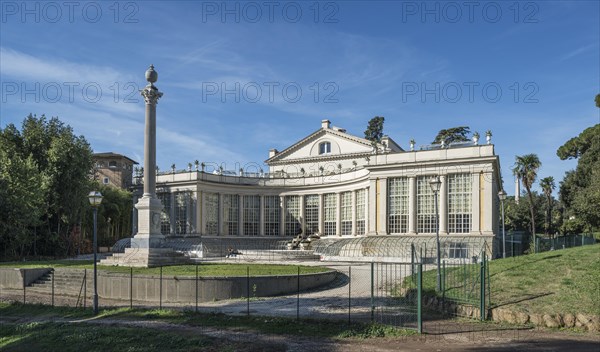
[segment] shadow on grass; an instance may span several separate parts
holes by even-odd
[[[550,259],[552,259],[559,258],[563,256],[563,254],[556,254],[549,256],[534,260],[528,260],[521,264],[505,268],[504,270],[499,271],[495,272],[492,274],[490,274],[490,277],[493,277],[499,274],[509,271],[513,271],[522,267],[526,266],[540,262]],[[511,260],[509,259],[503,259],[506,260]]]
[[[546,292],[548,293],[544,293],[533,295],[526,295],[519,299],[507,302],[492,304],[489,308],[491,309],[509,305],[519,303],[536,299],[542,297],[549,296],[555,294],[554,292]]]

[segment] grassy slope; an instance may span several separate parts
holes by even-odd
[[[491,295],[492,307],[499,306],[513,310],[531,313],[579,313],[600,315],[600,244],[592,245],[504,259],[498,259],[490,262]],[[435,269],[424,274],[424,290],[431,290],[435,289]]]
[[[250,271],[250,275],[290,275],[297,274],[299,266],[293,265],[259,264],[225,264],[208,263],[198,265],[199,273],[200,276],[246,276],[248,267]],[[93,269],[93,261],[80,261],[60,260],[58,261],[21,262],[0,263],[0,268],[42,268],[46,267],[61,268],[82,268]],[[195,276],[196,265],[181,265],[179,266],[167,266],[163,267],[163,275]],[[324,272],[330,270],[324,267],[308,266],[300,266],[300,272],[304,274],[309,273]],[[133,268],[133,274],[139,274],[158,275],[161,269],[157,268]],[[124,273],[130,273],[130,267],[97,266],[99,270]]]

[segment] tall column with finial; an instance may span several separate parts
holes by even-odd
[[[144,154],[144,174],[143,178],[144,186],[144,192],[142,197],[135,206],[138,211],[138,232],[132,241],[132,247],[143,248],[160,248],[164,240],[164,236],[160,233],[160,217],[163,206],[160,201],[156,196],[156,105],[158,100],[163,95],[154,84],[157,80],[158,76],[152,64],[145,74],[146,79],[149,83],[140,92],[145,101],[145,131]]]

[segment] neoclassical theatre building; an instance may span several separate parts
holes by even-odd
[[[489,135],[486,145],[476,141],[416,147],[413,140],[406,150],[385,135],[379,144],[374,145],[368,140],[349,134],[344,129],[332,126],[329,120],[323,120],[319,129],[282,151],[272,149],[266,161],[268,172],[251,165],[233,172],[202,163],[180,171],[161,172],[157,177],[157,194],[164,207],[161,224],[162,233],[171,239],[194,238],[204,241],[237,241],[262,243],[266,240],[288,241],[299,234],[320,234],[321,250],[329,246],[329,255],[344,257],[402,256],[393,252],[393,247],[418,244],[428,252],[435,246],[436,218],[435,196],[430,181],[437,176],[441,182],[438,195],[439,230],[444,256],[450,258],[469,258],[484,248],[491,256],[496,253],[495,237],[499,232],[497,193],[502,189],[499,161]]]

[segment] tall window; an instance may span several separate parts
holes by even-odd
[[[352,235],[352,192],[345,192],[341,194],[341,205],[340,203],[341,211],[341,235]]]
[[[451,233],[469,233],[471,230],[471,220],[472,210],[471,206],[472,188],[472,178],[471,174],[454,174],[448,176],[448,231]]]
[[[331,143],[329,142],[323,142],[319,144],[319,154],[326,154],[331,153]]]
[[[175,228],[176,234],[187,234],[191,232],[192,224],[192,200],[191,193],[186,191],[187,192],[179,192],[175,193]]]
[[[239,207],[239,199],[238,195],[223,195],[223,207],[224,227],[223,232],[227,235],[238,235],[238,229]]]
[[[264,199],[265,225],[265,235],[272,236],[280,236],[280,221],[281,217],[280,196],[265,196]]]
[[[393,234],[404,233],[408,233],[409,195],[408,188],[409,183],[408,178],[403,177],[401,178],[394,178],[388,179],[388,231]]]
[[[434,194],[429,183],[430,178],[429,176],[417,177],[417,233],[436,233],[436,223],[434,200]]]
[[[212,193],[206,193],[204,197],[205,199],[205,205],[206,219],[205,230],[207,235],[218,235],[219,207],[219,198],[218,194]]]
[[[257,195],[254,196],[244,196],[243,200],[244,206],[243,210],[244,212],[244,235],[249,236],[259,236],[260,208],[260,197]]]
[[[358,235],[363,235],[366,233],[365,206],[366,206],[365,201],[366,189],[356,191],[356,220],[357,218],[356,225],[357,226],[356,233]]]
[[[171,193],[158,193],[157,196],[163,206],[163,209],[161,213],[161,221],[160,225],[161,233],[166,235],[171,233],[171,229],[170,225],[171,219],[170,213],[171,205]]]
[[[299,234],[301,230],[300,217],[300,196],[285,196],[285,209],[286,213],[285,220],[285,234],[288,236],[295,236]]]
[[[309,235],[316,233],[318,233],[319,229],[318,227],[319,223],[319,195],[307,195],[305,197],[305,201],[304,205],[305,207],[305,211],[306,233]]]
[[[324,194],[324,234],[327,236],[332,236],[336,234],[337,209],[337,194]]]

